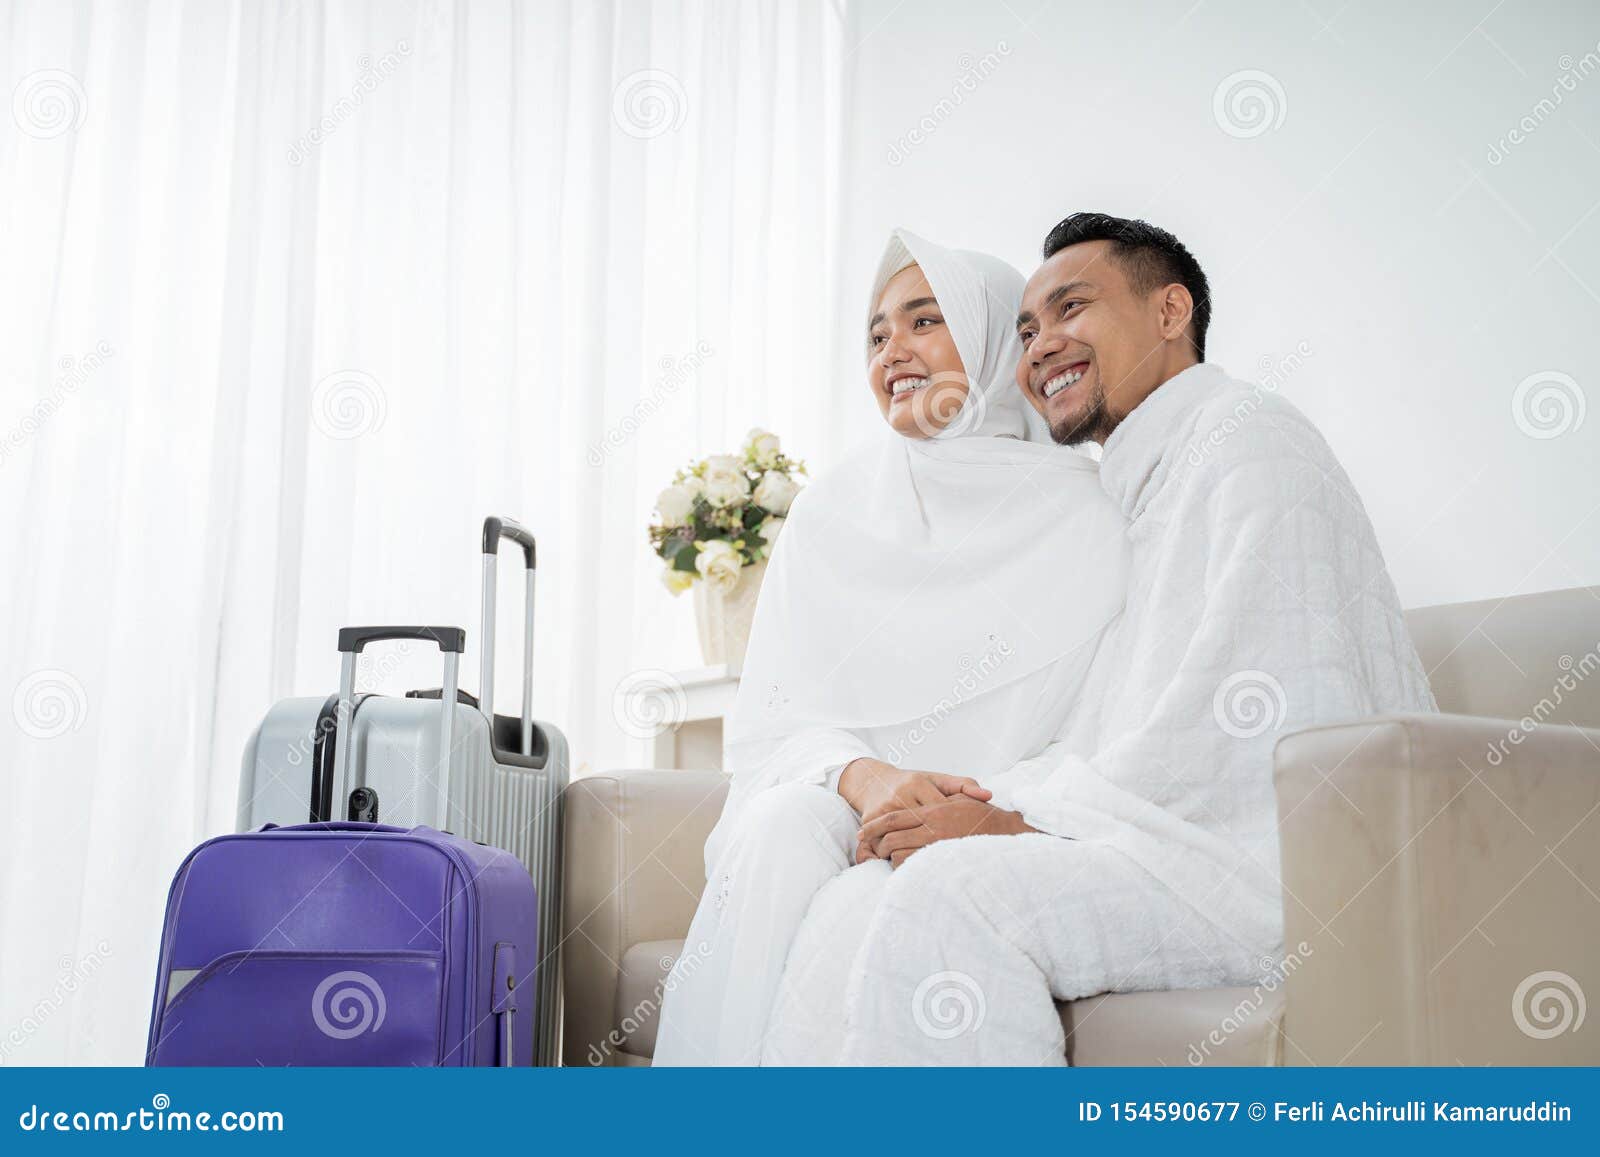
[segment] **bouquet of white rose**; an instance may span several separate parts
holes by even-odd
[[[667,564],[662,581],[673,594],[681,594],[699,578],[725,592],[737,585],[742,569],[767,557],[799,488],[793,476],[805,474],[805,464],[782,454],[776,434],[752,428],[739,455],[713,455],[676,472],[673,483],[656,498],[656,517],[648,531],[654,550]]]

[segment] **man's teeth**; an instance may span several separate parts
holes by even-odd
[[[901,378],[893,383],[892,392],[895,397],[912,391],[928,384],[929,378]]]
[[[1085,371],[1079,370],[1060,374],[1048,380],[1044,385],[1042,391],[1044,397],[1048,399],[1081,379]]]

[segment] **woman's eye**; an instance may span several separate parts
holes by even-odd
[[[1019,333],[1019,337],[1022,345],[1026,348],[1035,337],[1035,332],[1031,330],[1025,330]]]
[[[1075,299],[1070,299],[1063,302],[1061,307],[1060,316],[1065,317],[1076,308],[1084,304],[1081,300]]]
[[[918,318],[914,323],[914,328],[920,327],[925,324],[930,325],[935,325],[940,324],[941,319],[937,318]]]
[[[869,337],[869,347],[876,348],[884,342],[885,338],[880,334],[871,334]]]

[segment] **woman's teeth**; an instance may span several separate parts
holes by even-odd
[[[1055,376],[1045,383],[1042,390],[1044,398],[1048,400],[1064,389],[1080,380],[1086,371],[1076,370]]]
[[[929,378],[901,378],[892,384],[892,396],[899,396],[912,391],[928,384]]]

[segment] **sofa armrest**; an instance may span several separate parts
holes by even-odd
[[[614,1064],[617,1043],[626,1039],[615,1023],[621,960],[630,947],[645,941],[680,940],[685,936],[704,886],[703,846],[722,809],[728,779],[721,771],[631,770],[584,777],[571,782],[564,797],[564,892],[562,906],[564,1022],[562,1051],[565,1065]]]
[[[1285,915],[1284,1058],[1290,1064],[1592,1064],[1600,1062],[1600,1031],[1577,1031],[1585,994],[1600,995],[1600,730],[1463,716],[1419,715],[1385,717],[1312,729],[1282,738],[1275,753]]]

